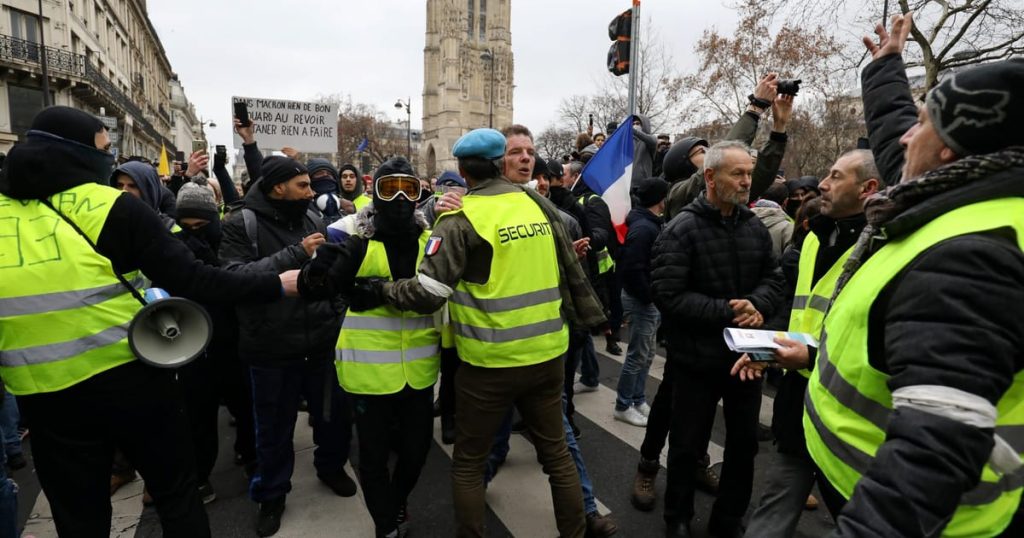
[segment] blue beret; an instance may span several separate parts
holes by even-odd
[[[506,139],[499,131],[488,128],[481,128],[473,130],[459,138],[455,143],[452,150],[453,155],[457,158],[468,157],[479,157],[489,159],[496,159],[504,156]]]

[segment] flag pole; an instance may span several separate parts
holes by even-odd
[[[632,5],[630,47],[629,81],[628,104],[628,112],[631,119],[636,112],[636,96],[637,76],[639,69],[638,61],[639,57],[640,37],[640,0],[633,0]]]

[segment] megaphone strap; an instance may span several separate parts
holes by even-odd
[[[80,235],[99,256],[106,258],[99,251],[96,245],[80,227],[73,221],[54,207],[48,199],[41,199],[41,202],[58,215]],[[142,306],[147,306],[147,302],[138,289],[133,286],[122,274],[115,270],[113,271],[114,275],[121,283]],[[111,264],[112,270],[114,264]]]

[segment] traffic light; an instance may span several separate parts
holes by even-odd
[[[613,43],[608,53],[607,62],[608,70],[617,77],[629,73],[630,65],[630,53],[633,10],[629,9],[616,16],[609,25],[608,29],[609,37]]]

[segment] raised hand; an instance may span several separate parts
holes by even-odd
[[[892,15],[891,20],[891,31],[887,31],[882,24],[876,24],[875,31],[878,37],[878,44],[871,36],[864,36],[862,40],[874,60],[893,54],[902,54],[913,24],[912,18],[913,12],[908,12],[903,15]]]

